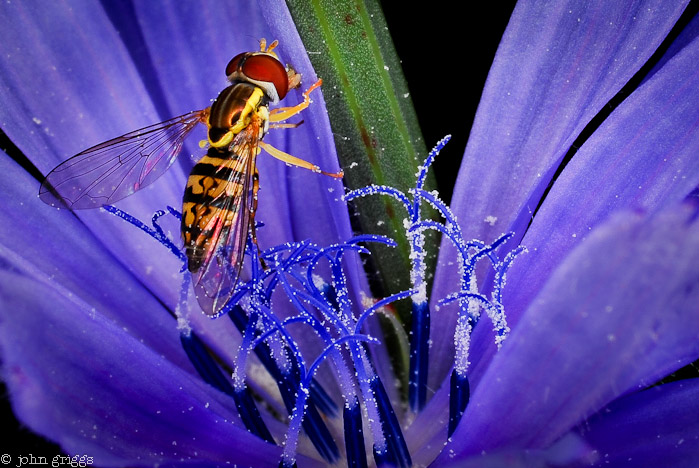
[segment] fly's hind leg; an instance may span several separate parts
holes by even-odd
[[[257,250],[258,258],[263,269],[266,271],[267,267],[261,255],[261,253],[256,236],[256,223],[255,218],[258,202],[259,180],[259,173],[256,167],[252,179],[252,190],[253,192],[250,210],[250,232],[253,245]]]
[[[271,127],[275,128],[274,123],[283,121],[299,113],[310,106],[310,93],[315,89],[321,86],[322,82],[322,79],[320,79],[303,93],[303,101],[295,106],[289,107],[281,107],[270,111],[269,120],[272,124]]]
[[[342,178],[345,173],[341,170],[340,172],[334,173],[322,171],[318,166],[284,152],[264,142],[260,141],[258,145],[274,157],[290,165],[310,170],[317,173],[336,178]]]

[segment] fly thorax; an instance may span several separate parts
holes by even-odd
[[[230,145],[234,137],[249,125],[252,119],[262,107],[266,109],[267,97],[262,89],[249,83],[234,83],[221,92],[211,107],[208,135],[209,142],[212,147],[220,148]]]

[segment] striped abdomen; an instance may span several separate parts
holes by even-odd
[[[184,194],[181,228],[190,272],[197,272],[201,266],[207,266],[218,249],[229,249],[222,262],[231,261],[233,269],[242,260],[250,219],[251,180],[255,171],[255,158],[259,150],[257,142],[264,134],[267,127],[265,99],[260,89],[247,83],[236,83],[223,90],[212,105],[208,122],[210,147],[206,155],[195,165],[190,174]]]
[[[242,162],[238,156],[228,151],[221,151],[211,147],[207,154],[195,165],[190,174],[184,194],[181,228],[188,262],[188,267],[191,272],[197,271],[203,262],[215,253],[215,249],[236,232],[231,232],[240,222],[247,223],[238,217],[247,218],[247,213],[240,213],[247,210],[245,193],[248,177],[245,167],[240,167]],[[247,231],[247,224],[243,227],[245,235]]]

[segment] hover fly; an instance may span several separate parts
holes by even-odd
[[[343,177],[343,173],[326,173],[317,166],[272,147],[261,141],[270,128],[290,128],[299,124],[282,123],[310,105],[310,93],[321,85],[321,79],[303,93],[303,101],[292,107],[282,107],[269,111],[268,104],[278,104],[290,90],[300,85],[301,76],[289,66],[285,67],[273,51],[279,42],[268,44],[262,38],[259,51],[240,53],[227,64],[226,73],[230,85],[222,91],[210,107],[137,130],[89,148],[60,164],[47,175],[41,186],[39,196],[45,203],[76,209],[97,208],[124,198],[152,183],[170,167],[181,152],[183,141],[199,123],[208,127],[208,152],[192,169],[184,192],[181,225],[181,231],[189,269],[193,276],[198,301],[206,314],[216,315],[232,295],[240,274],[248,235],[256,246],[255,217],[259,184],[256,158],[262,148],[274,157],[286,163],[337,178]]]

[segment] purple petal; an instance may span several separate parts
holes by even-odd
[[[630,208],[654,211],[683,200],[699,183],[699,81],[696,64],[699,59],[699,39],[687,45],[617,108],[581,148],[560,176],[534,220],[522,243],[530,249],[525,261],[514,264],[510,273],[505,302],[509,321],[514,325],[556,266],[576,246],[584,241],[591,229],[607,218],[616,210]]]
[[[248,50],[259,50],[258,40],[270,35],[257,4],[231,1],[202,1],[194,3],[176,2],[135,2],[133,12],[107,5],[110,15],[123,35],[121,28],[128,28],[131,22],[136,22],[143,39],[143,44],[132,44],[129,52],[134,56],[142,49],[146,50],[151,62],[153,77],[148,76],[147,57],[135,62],[145,79],[157,81],[150,88],[160,86],[169,114],[161,116],[163,119],[207,106],[228,83],[225,74],[225,67],[235,55]],[[195,155],[202,153],[194,144],[190,146],[195,151]]]
[[[697,358],[699,354],[699,227],[694,206],[683,205],[652,216],[618,215],[590,235],[556,270],[486,371],[476,390],[450,445],[444,451],[461,456],[504,448],[545,448],[569,429],[617,397],[648,385]]]
[[[503,232],[514,230],[521,236],[530,214],[561,160],[581,131],[597,113],[621,88],[655,51],[683,10],[682,4],[652,0],[629,2],[565,2],[552,5],[529,1],[519,1],[500,45],[488,78],[470,136],[452,200],[453,207],[467,240],[474,237],[490,242]],[[436,337],[448,336],[453,329],[452,320],[437,321],[433,334],[435,365],[431,383],[438,386],[448,370],[453,346],[448,341]],[[454,256],[454,249],[443,241],[432,297],[437,301],[452,291],[454,273],[447,264]],[[508,283],[506,294],[513,289]]]
[[[272,466],[278,462],[281,449],[263,442],[243,429],[235,414],[232,401],[205,384],[197,377],[177,367],[111,322],[90,312],[80,301],[67,299],[49,286],[3,271],[0,294],[7,309],[23,312],[3,319],[0,326],[4,371],[16,412],[32,429],[55,440],[69,453],[91,455],[99,466],[168,465],[195,463],[208,465],[234,463],[256,466]],[[307,459],[303,463],[318,466]]]
[[[42,203],[37,196],[38,182],[3,153],[0,159],[0,172],[4,178],[0,195],[4,208],[4,222],[0,224],[0,257],[3,261],[3,268],[21,272],[47,284],[52,284],[66,297],[83,301],[99,315],[110,318],[158,352],[171,356],[181,365],[187,361],[179,352],[178,337],[174,321],[168,312],[138,280],[125,269],[122,263],[112,256],[78,219],[65,210],[58,211]],[[16,312],[3,306],[0,310],[5,319]]]
[[[551,447],[545,450],[504,449],[486,453],[482,453],[477,456],[464,459],[454,456],[452,462],[442,462],[429,466],[443,468],[542,468],[576,466],[588,466],[597,459],[581,438],[570,433]]]
[[[28,4],[9,4],[0,13],[5,17],[0,35],[3,46],[8,52],[0,61],[0,99],[5,103],[0,110],[0,120],[7,135],[44,174],[61,161],[89,146],[154,122],[158,120],[143,84],[116,32],[98,4],[89,4],[82,8],[69,9],[59,4],[38,7]],[[80,218],[101,241],[167,303],[173,303],[178,287],[172,280],[170,255],[131,226],[96,210],[86,210],[79,213]],[[183,174],[176,166],[164,177],[135,196],[121,202],[120,207],[147,221],[155,211],[169,205],[177,206],[181,197]],[[49,216],[60,216],[56,210],[43,211]]]
[[[453,198],[453,208],[465,227],[466,238],[490,239],[511,228],[520,211],[529,212],[525,203],[536,186],[541,194],[552,174],[546,174],[556,166],[583,128],[653,54],[684,9],[684,2],[671,4],[660,0],[626,2],[569,2],[552,5],[529,1],[518,2],[494,60],[473,127]],[[492,225],[484,221],[488,215],[498,219]]]
[[[653,466],[694,467],[699,457],[699,379],[691,379],[658,386],[621,398],[580,427],[579,432],[590,446],[594,447],[599,458],[598,466],[611,466],[622,465],[630,467]]]

